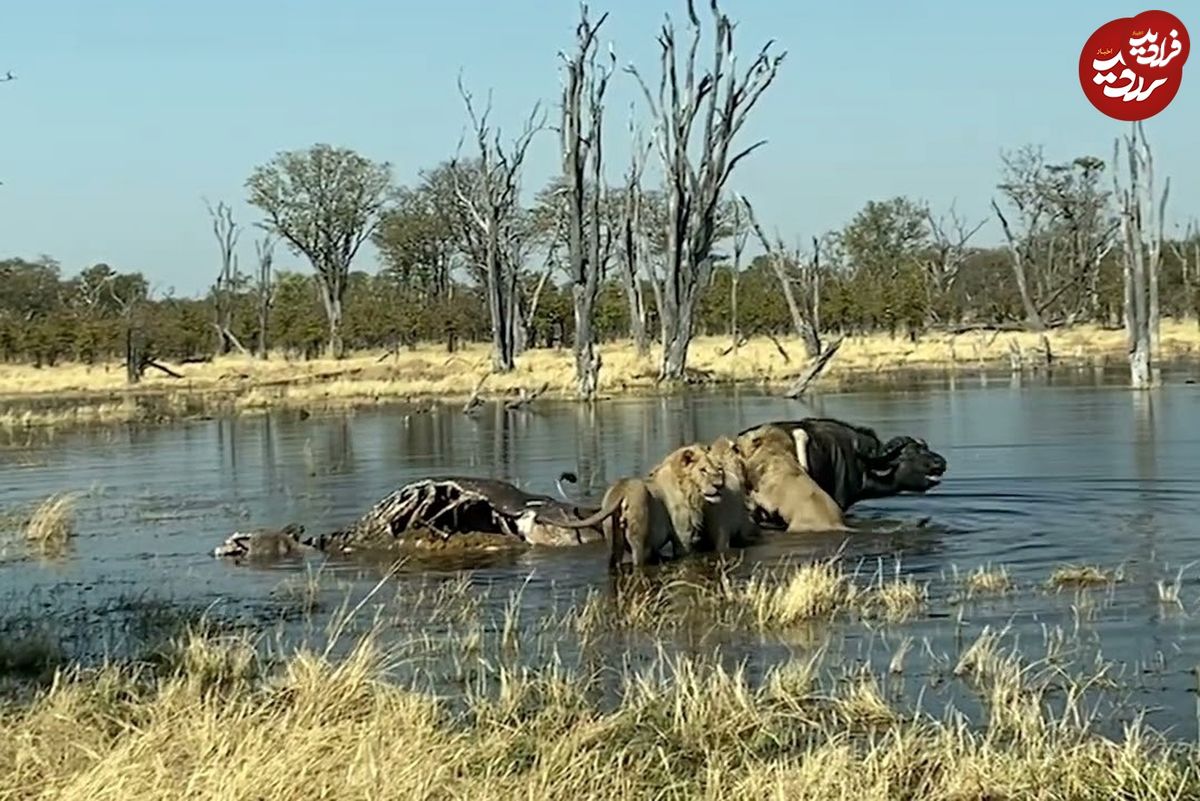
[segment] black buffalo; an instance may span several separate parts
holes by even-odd
[[[945,458],[929,448],[924,440],[906,436],[897,436],[883,443],[872,429],[831,418],[805,418],[800,420],[764,423],[749,428],[739,434],[768,425],[787,430],[797,442],[797,457],[817,484],[828,493],[843,510],[862,500],[885,497],[906,493],[924,493],[939,484],[947,466]]]

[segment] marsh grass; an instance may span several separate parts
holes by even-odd
[[[752,577],[740,592],[740,599],[750,611],[758,626],[762,628],[786,627],[802,622],[831,619],[838,613],[852,606],[861,592],[836,559],[832,558],[795,567],[766,571]]]
[[[490,356],[487,344],[473,343],[450,355],[440,345],[423,345],[380,362],[378,352],[353,354],[342,360],[292,361],[276,354],[267,361],[234,355],[180,367],[183,381],[152,373],[131,391],[118,364],[92,365],[68,364],[39,368],[22,365],[0,365],[0,395],[11,402],[56,399],[55,406],[17,403],[0,412],[0,429],[160,420],[235,412],[256,412],[272,408],[301,408],[311,411],[347,409],[387,402],[409,402],[415,415],[429,410],[431,400],[459,407],[489,371]],[[1026,351],[1042,347],[1040,334],[976,332],[962,335],[928,334],[915,343],[906,337],[877,334],[847,337],[819,381],[833,388],[859,379],[914,370],[980,369],[1009,363],[1010,345]],[[692,373],[708,383],[777,386],[790,382],[806,368],[802,344],[795,337],[779,340],[789,357],[785,358],[769,338],[754,338],[731,355],[727,337],[698,337],[694,341],[688,358]],[[484,398],[510,398],[548,386],[546,398],[574,397],[573,360],[569,350],[535,349],[520,356],[512,373],[488,376],[482,389]],[[604,366],[599,376],[601,394],[658,393],[671,390],[657,383],[658,349],[640,358],[630,342],[620,341],[600,345]],[[1057,363],[1087,365],[1126,358],[1123,332],[1077,325],[1046,333]],[[1200,349],[1200,330],[1188,321],[1164,320],[1161,342],[1164,360],[1190,356]]]
[[[1048,686],[1030,666],[1000,652],[991,632],[984,651],[997,657],[989,672],[974,675],[987,720],[974,722],[952,711],[936,718],[890,701],[886,679],[865,668],[830,672],[820,653],[799,656],[771,668],[756,682],[744,671],[699,657],[662,655],[646,666],[589,670],[551,659],[532,667],[517,665],[494,643],[477,656],[486,681],[469,682],[456,703],[391,679],[393,669],[407,654],[384,645],[374,625],[334,657],[328,648],[300,645],[277,653],[252,637],[192,627],[174,638],[158,662],[60,668],[52,684],[32,701],[0,709],[0,797],[113,799],[224,798],[292,799],[298,796],[329,798],[663,798],[954,799],[1181,798],[1200,792],[1200,755],[1195,747],[1170,743],[1135,720],[1115,739],[1096,732],[1082,691],[1087,679],[1057,679],[1067,689],[1064,711],[1052,714],[1043,702]]]
[[[62,556],[68,549],[75,530],[75,514],[79,496],[77,493],[60,493],[49,496],[36,507],[23,527],[22,534],[25,543],[36,555],[52,558]]]
[[[862,576],[834,558],[761,570],[746,576],[669,571],[621,580],[532,621],[522,586],[501,599],[465,572],[444,578],[398,579],[399,562],[388,565],[370,591],[348,594],[313,638],[286,644],[276,636],[148,608],[147,626],[161,630],[154,648],[126,660],[105,660],[87,667],[64,661],[51,646],[19,665],[50,676],[36,696],[0,707],[0,798],[248,798],[330,798],[773,798],[956,799],[1182,798],[1200,793],[1200,748],[1167,741],[1137,721],[1102,733],[1095,707],[1104,688],[1093,668],[1070,674],[1050,642],[1045,660],[1025,661],[1004,630],[987,627],[950,663],[949,680],[960,683],[978,703],[978,713],[924,712],[903,693],[903,663],[913,644],[906,635],[882,672],[822,648],[794,647],[776,663],[752,671],[719,653],[672,653],[661,639],[635,659],[631,631],[660,635],[688,625],[748,626],[765,640],[790,626],[835,625],[838,617],[871,614],[927,597],[924,587],[897,573]],[[317,573],[300,582],[304,596],[332,592]]]
[[[1003,566],[995,567],[988,565],[983,565],[978,567],[962,579],[962,584],[968,598],[987,596],[1003,596],[1015,590],[1015,584],[1007,567]]]
[[[1071,565],[1058,566],[1051,574],[1048,580],[1048,586],[1053,590],[1072,589],[1086,589],[1111,586],[1124,580],[1123,573],[1119,569],[1107,570],[1095,565]]]

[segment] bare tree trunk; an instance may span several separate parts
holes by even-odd
[[[597,72],[595,57],[596,34],[607,17],[604,13],[594,26],[587,20],[587,6],[583,5],[577,31],[578,50],[567,63],[567,77],[563,92],[561,137],[563,152],[563,168],[568,200],[567,231],[568,257],[571,275],[575,330],[574,345],[577,389],[580,397],[591,400],[596,394],[601,363],[595,340],[593,326],[603,264],[601,243],[603,182],[602,175],[602,134],[603,100],[613,67]],[[589,197],[585,177],[590,164],[593,187]],[[588,131],[584,133],[585,117]]]
[[[540,106],[536,104],[523,130],[508,153],[501,147],[498,130],[494,137],[489,124],[490,100],[481,117],[476,114],[470,95],[464,88],[460,77],[458,85],[471,121],[478,151],[478,181],[468,186],[456,156],[450,165],[456,199],[483,238],[483,270],[492,325],[493,353],[493,372],[511,372],[515,367],[515,357],[521,346],[520,340],[524,335],[519,306],[517,240],[519,236],[514,226],[519,196],[520,173],[530,142],[544,124],[535,122]]]
[[[505,370],[515,369],[515,359],[526,351],[528,340],[528,331],[524,323],[525,318],[522,314],[522,300],[519,270],[521,263],[521,256],[511,236],[503,261],[502,278],[505,285],[503,301],[506,305],[504,320],[507,332],[506,339],[508,354],[508,365]]]
[[[767,253],[768,261],[780,283],[793,323],[795,333],[804,343],[807,356],[811,359],[820,354],[821,348],[818,328],[815,320],[806,320],[793,290],[792,283],[787,271],[787,255],[781,241],[774,246],[770,242],[758,222],[749,201],[739,195],[741,205],[745,206],[750,224]]]
[[[213,290],[214,319],[213,324],[216,334],[217,354],[222,355],[228,354],[236,341],[232,333],[233,306],[239,277],[235,248],[240,235],[239,227],[233,219],[231,207],[220,201],[215,209],[205,202],[212,220],[212,229],[219,246],[221,265]]]
[[[320,286],[327,317],[328,328],[327,357],[334,359],[343,359],[345,352],[342,332],[343,312],[341,292],[335,287],[331,286],[322,278],[320,282]]]
[[[1027,279],[1025,255],[1012,233],[1008,222],[996,202],[992,200],[991,205],[1002,225],[1010,255],[1012,268],[1026,318],[1026,324],[1033,331],[1045,331],[1045,323],[1032,297]]]
[[[486,260],[487,292],[489,308],[492,320],[493,345],[492,364],[493,372],[503,373],[512,371],[515,367],[515,349],[512,339],[511,312],[512,314],[511,295],[508,291],[507,279],[501,266],[503,262],[494,231],[490,231],[486,245]]]
[[[275,238],[269,234],[254,243],[258,262],[257,279],[258,321],[258,344],[257,348],[260,360],[268,360],[269,348],[269,339],[268,332],[271,309],[273,305],[275,288],[272,273]]]
[[[656,123],[656,141],[664,175],[668,209],[666,273],[659,291],[664,350],[659,379],[677,380],[683,377],[692,334],[698,293],[708,282],[712,266],[711,252],[716,235],[716,215],[725,184],[737,163],[763,144],[763,140],[731,155],[730,148],[751,109],[774,79],[785,55],[769,57],[770,42],[762,48],[742,76],[737,75],[733,50],[733,22],[719,10],[717,0],[709,2],[715,23],[713,67],[698,78],[695,61],[701,31],[693,0],[688,0],[688,20],[693,33],[682,70],[678,64],[674,27],[669,19],[660,32],[661,77],[657,99],[635,68],[628,68],[638,81]],[[700,152],[694,160],[688,151],[698,121]]]
[[[1121,188],[1118,173],[1120,142],[1114,143],[1114,193],[1119,201],[1121,238],[1123,247],[1124,299],[1124,314],[1130,349],[1131,386],[1139,389],[1148,388],[1153,384],[1154,333],[1156,302],[1149,288],[1158,281],[1154,274],[1158,271],[1162,244],[1162,220],[1169,189],[1169,181],[1156,205],[1153,186],[1152,154],[1140,121],[1132,124],[1133,134],[1125,139],[1127,155],[1128,188]]]
[[[139,312],[140,306],[144,298],[139,297],[135,289],[131,288],[125,297],[118,295],[111,275],[107,284],[109,294],[118,308],[122,328],[124,351],[124,364],[127,383],[131,385],[140,383],[147,358],[144,337],[140,329]]]
[[[532,337],[536,315],[544,289],[556,264],[555,251],[556,247],[553,243],[557,240],[557,236],[552,242],[546,257],[543,270],[524,314],[524,328],[526,332],[526,341],[525,345],[529,345]]]
[[[630,129],[632,142],[630,167],[627,178],[625,200],[622,211],[623,242],[622,277],[628,299],[630,319],[630,333],[639,359],[649,355],[649,338],[647,330],[647,313],[640,273],[641,269],[650,269],[646,232],[643,228],[642,209],[643,201],[641,178],[645,163],[646,149],[640,142],[631,117]]]
[[[821,306],[821,279],[820,256],[820,244],[817,237],[813,236],[812,240],[813,248],[813,258],[808,270],[807,280],[805,281],[809,303],[808,317],[813,337],[812,350],[821,350],[820,333],[822,329]]]
[[[1200,231],[1196,231],[1194,220],[1189,222],[1184,232],[1182,241],[1172,242],[1171,248],[1180,264],[1181,280],[1181,285],[1183,296],[1180,307],[1185,317],[1193,313],[1192,304],[1195,299],[1193,285],[1191,260],[1194,259],[1200,267]]]
[[[730,333],[732,341],[732,353],[736,359],[739,351],[741,334],[739,329],[738,308],[738,293],[741,269],[741,261],[748,236],[743,217],[745,213],[744,204],[738,200],[734,205],[733,234],[734,246],[731,273],[730,306]]]
[[[926,208],[925,221],[933,243],[932,256],[925,260],[928,311],[927,322],[940,322],[939,306],[948,311],[944,306],[967,257],[967,247],[970,240],[987,221],[981,220],[973,226],[968,225],[951,204],[948,214],[949,220],[948,224],[941,218],[935,217],[930,209]]]
[[[1161,271],[1165,209],[1169,193],[1170,178],[1165,181],[1162,193],[1156,204],[1152,153],[1139,123],[1138,132],[1141,138],[1146,175],[1147,224],[1150,235],[1147,251],[1148,293],[1148,321],[1150,340],[1150,348],[1152,359],[1157,360],[1161,357],[1160,346],[1161,329],[1160,322],[1159,276]]]

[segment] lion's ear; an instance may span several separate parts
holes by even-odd
[[[696,454],[693,448],[686,448],[681,453],[681,460],[684,465],[689,465],[696,461]]]

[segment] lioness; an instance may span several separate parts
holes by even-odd
[[[778,515],[783,521],[789,533],[816,531],[845,531],[849,529],[845,524],[840,507],[805,471],[797,458],[794,440],[789,433],[775,426],[767,425],[742,433],[735,442],[745,464],[747,481],[750,489],[750,500],[768,514]]]
[[[798,420],[783,420],[760,424],[754,428],[770,426],[782,429],[794,438],[798,461],[815,482],[832,497],[844,511],[860,501],[906,493],[922,494],[938,486],[947,469],[946,457],[928,448],[926,441],[908,436],[896,436],[884,443],[871,428],[831,418],[805,418]]]
[[[633,564],[639,566],[660,555],[663,547],[670,541],[675,557],[688,553],[692,542],[702,531],[705,505],[719,502],[724,473],[703,445],[691,444],[672,451],[644,477],[629,477],[618,480],[608,489],[598,513],[581,520],[556,520],[554,524],[569,528],[584,528],[603,523],[610,545],[610,569],[619,566],[627,547],[631,551]]]
[[[736,444],[730,437],[722,435],[714,440],[708,447],[710,455],[723,472],[723,484],[720,490],[720,500],[714,504],[706,504],[703,508],[703,531],[698,543],[701,547],[711,547],[721,554],[731,547],[743,547],[757,539],[761,531],[752,516],[748,497],[746,465]]]

